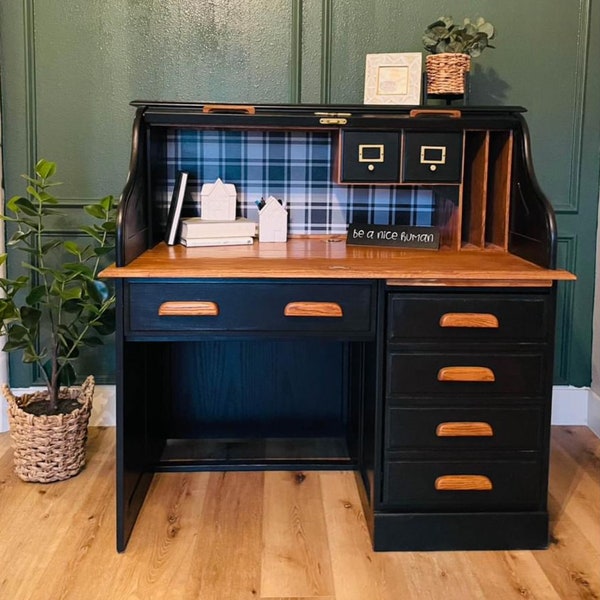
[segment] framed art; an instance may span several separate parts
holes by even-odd
[[[420,52],[404,53],[368,54],[366,58],[364,104],[417,105],[421,103],[422,56]]]

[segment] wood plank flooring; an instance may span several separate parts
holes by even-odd
[[[373,553],[352,472],[272,472],[157,474],[125,554],[115,553],[114,476],[114,429],[91,428],[86,469],[77,478],[54,484],[30,484],[19,481],[12,471],[12,455],[8,433],[0,434],[0,599],[5,600],[186,600],[190,599],[217,600],[404,600],[537,599],[541,600],[600,599],[600,441],[585,427],[554,427],[552,434],[550,502],[552,543],[547,551],[398,553]]]

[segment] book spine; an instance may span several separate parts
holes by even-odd
[[[187,247],[203,247],[214,246],[237,245],[251,245],[255,239],[250,236],[234,236],[232,237],[202,238],[194,238],[190,239],[182,238],[181,243]]]

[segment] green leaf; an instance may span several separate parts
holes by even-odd
[[[56,171],[56,163],[42,159],[40,159],[37,163],[35,167],[35,171],[38,176],[43,179],[46,179],[53,176]]]
[[[80,299],[82,294],[81,288],[77,287],[69,287],[71,288],[61,290],[60,296],[63,300],[68,301],[73,300]]]
[[[49,252],[53,249],[61,245],[63,243],[59,240],[54,240],[42,245],[41,250],[42,254],[46,254]]]
[[[65,241],[64,244],[64,248],[70,253],[74,255],[79,256],[81,253],[79,246],[75,242],[71,241]]]
[[[17,197],[14,202],[14,204],[17,208],[16,212],[21,211],[27,215],[32,216],[38,216],[38,211],[34,204],[30,200],[26,198],[21,197]],[[9,202],[9,209],[10,207],[10,200]]]
[[[114,246],[105,246],[103,247],[98,247],[94,248],[94,254],[97,256],[104,256],[111,253],[114,249]]]
[[[39,310],[29,306],[23,306],[20,310],[21,318],[22,322],[25,327],[31,331],[38,326],[42,314]]]
[[[82,312],[82,306],[79,298],[75,299],[66,300],[63,304],[62,308],[64,312],[71,314],[76,314]]]
[[[104,344],[103,340],[99,337],[95,336],[88,336],[82,340],[85,345],[88,346],[93,347],[100,346]]]
[[[0,253],[0,266],[6,263],[7,258],[7,254],[6,253],[2,253],[1,255]]]
[[[41,301],[46,298],[46,287],[42,285],[33,288],[27,296],[26,299],[26,303],[31,306],[35,305]]]
[[[105,219],[105,213],[101,206],[97,205],[87,205],[83,207],[85,208],[84,209],[87,213],[93,217],[100,219]]]
[[[98,322],[93,326],[99,334],[103,335],[107,335],[112,334],[115,330],[115,326],[116,322],[115,313],[114,309],[108,309],[102,316],[99,322]]]
[[[12,341],[8,340],[2,349],[5,352],[12,352],[18,350],[24,349],[27,345],[27,343],[25,342],[16,341]]]

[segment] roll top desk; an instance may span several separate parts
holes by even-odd
[[[555,267],[556,233],[553,209],[535,182],[523,109],[467,107],[457,110],[395,107],[299,105],[247,106],[136,101],[130,171],[119,205],[116,262],[102,273],[117,286],[117,547],[124,550],[155,471],[351,469],[355,472],[375,550],[509,549],[546,547],[548,538],[547,491],[556,283],[574,276]],[[164,245],[169,196],[178,170],[188,170],[194,188],[219,177],[238,186],[240,214],[256,221],[253,202],[269,193],[286,199],[290,211],[289,242],[202,248]],[[439,230],[439,251],[345,244],[348,223],[374,223],[431,226]]]

